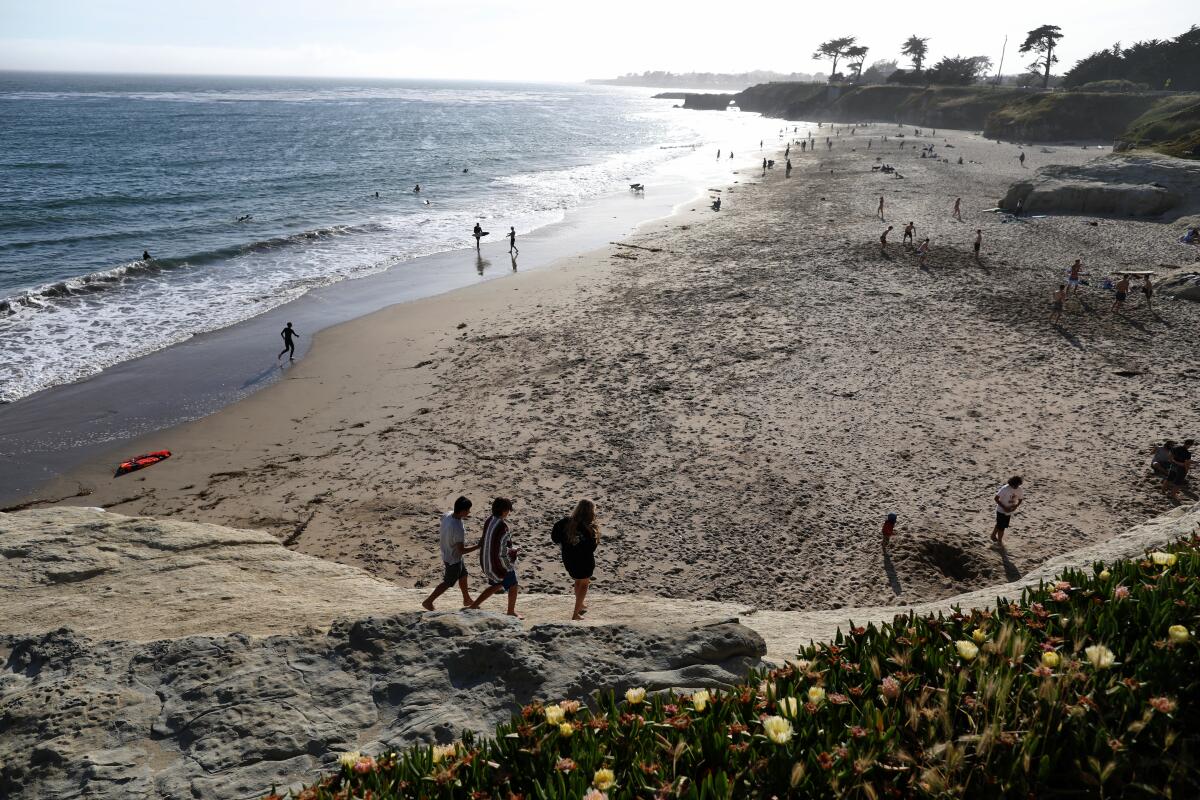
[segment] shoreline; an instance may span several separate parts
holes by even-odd
[[[721,215],[697,213],[704,225],[670,217],[614,247],[567,259],[565,266],[387,309],[323,332],[320,348],[288,374],[287,380],[203,420],[167,431],[152,444],[177,451],[169,462],[115,481],[102,463],[75,472],[41,494],[93,485],[96,493],[71,503],[267,530],[302,552],[356,566],[405,587],[426,588],[437,571],[436,514],[460,492],[474,497],[480,520],[488,496],[515,497],[522,584],[532,593],[567,591],[546,530],[581,495],[596,499],[606,527],[598,592],[740,602],[771,610],[826,609],[928,601],[1016,578],[1057,554],[1102,540],[1170,508],[1142,476],[1150,443],[1184,425],[1200,314],[1190,303],[1162,301],[1153,315],[1132,307],[1125,318],[1107,318],[1102,297],[1087,295],[1058,331],[1045,323],[1049,291],[1076,252],[1107,270],[1167,257],[1172,242],[1158,223],[1059,216],[1010,224],[983,212],[1020,172],[1014,150],[956,131],[937,137],[968,158],[963,166],[917,158],[913,149],[861,152],[847,136],[830,152],[806,153],[789,182],[779,170],[736,188]],[[897,242],[880,258],[873,202],[882,193],[936,243],[925,269]],[[1025,473],[1031,494],[1003,552],[987,546],[991,492],[1013,470]],[[901,512],[900,536],[889,553],[880,554],[877,529],[887,511]],[[968,233],[976,224],[986,231],[983,263],[972,263]],[[903,169],[903,182],[869,170],[876,153]],[[962,194],[968,224],[947,219],[954,194]],[[1065,149],[1056,160],[1092,157]],[[876,137],[894,127],[862,127]]]
[[[652,185],[650,196],[615,190],[567,211],[563,219],[520,236],[518,242],[528,253],[509,273],[509,258],[501,237],[483,246],[478,254],[470,247],[419,257],[378,273],[320,287],[266,313],[113,366],[87,379],[51,387],[0,407],[0,505],[17,503],[84,463],[106,455],[157,432],[200,419],[228,407],[277,382],[283,373],[262,354],[276,342],[283,319],[297,320],[297,359],[305,359],[315,333],[370,315],[382,309],[448,293],[523,271],[552,269],[581,252],[587,252],[679,213],[686,206],[704,202],[707,185],[736,185],[739,171],[747,171],[756,163],[748,160],[731,165],[721,182],[687,177],[672,160],[659,166],[664,182]],[[156,390],[163,381],[173,385],[169,393]]]

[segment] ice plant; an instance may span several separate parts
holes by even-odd
[[[559,704],[546,706],[544,709],[544,715],[547,723],[553,725],[557,725],[563,722],[565,715],[564,711]]]
[[[780,714],[787,717],[795,717],[799,710],[800,704],[797,698],[791,697],[780,698],[777,702],[778,708]]]
[[[1114,599],[1119,601],[1128,598],[1130,594],[1130,589],[1123,585],[1115,587],[1113,594]]]
[[[972,633],[972,639],[978,644],[983,644],[987,638],[986,632],[980,628],[976,628]]]
[[[452,757],[456,754],[456,744],[448,744],[446,745],[434,745],[432,748],[432,763],[439,764],[447,758]]]
[[[575,730],[574,726],[570,723],[566,722],[562,722],[559,726],[560,735],[565,738],[569,738],[574,734]]]
[[[370,772],[375,769],[375,762],[370,756],[363,756],[357,760],[353,766],[354,771],[360,774]]]
[[[826,693],[822,687],[814,686],[807,689],[807,696],[808,702],[818,705],[825,700]]]
[[[604,792],[596,788],[589,788],[583,796],[583,800],[609,800],[608,795]]]
[[[1054,651],[1046,651],[1041,654],[1040,662],[1044,666],[1051,669],[1058,667],[1061,659],[1058,653]]]
[[[881,681],[881,692],[886,699],[893,700],[899,696],[900,690],[900,684],[895,678],[888,676]]]
[[[1162,566],[1172,566],[1176,564],[1177,556],[1173,553],[1169,553],[1158,551],[1150,553],[1150,558],[1155,565]]]
[[[1176,624],[1169,627],[1168,632],[1169,637],[1172,642],[1177,643],[1187,642],[1190,638],[1190,634],[1188,630],[1185,626]]]
[[[559,705],[565,713],[572,714],[576,713],[580,709],[581,705],[579,701],[573,700],[567,700],[559,703]]]
[[[955,643],[958,654],[964,661],[971,661],[975,659],[979,651],[976,644],[968,640],[959,640]]]
[[[615,773],[610,769],[606,768],[602,768],[595,771],[592,782],[594,787],[602,791],[606,791],[615,784]]]
[[[790,741],[793,735],[793,727],[789,721],[779,716],[770,716],[763,720],[762,724],[766,735],[770,740],[776,744],[785,744]]]
[[[1106,568],[1099,573],[1098,578],[1101,581],[1107,581],[1111,576],[1110,571]]]
[[[1097,669],[1106,669],[1112,666],[1115,662],[1115,657],[1111,650],[1103,645],[1093,645],[1085,648],[1085,654],[1090,663]]]
[[[339,758],[339,765],[346,767],[353,767],[359,760],[361,758],[361,754],[357,751],[351,751],[342,754]]]
[[[691,699],[694,710],[698,712],[703,712],[707,706],[710,699],[709,692],[703,689],[693,693]]]
[[[644,701],[646,693],[646,689],[639,687],[628,689],[625,694],[626,702],[631,705],[639,705]]]

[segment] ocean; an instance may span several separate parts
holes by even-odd
[[[0,402],[10,402],[264,313],[322,286],[399,268],[421,256],[473,246],[470,231],[477,220],[498,239],[512,225],[521,235],[561,220],[569,211],[690,158],[686,168],[700,187],[728,167],[712,158],[710,148],[744,146],[780,126],[749,114],[686,111],[651,97],[651,90],[583,85],[0,73]]]

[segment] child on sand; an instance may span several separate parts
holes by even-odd
[[[1023,502],[1023,491],[1022,487],[1023,479],[1019,476],[1012,476],[1005,485],[998,488],[994,498],[996,505],[996,520],[994,529],[991,534],[992,541],[1003,547],[1003,536],[1011,521],[1011,517]]]
[[[1082,269],[1081,259],[1076,259],[1069,271],[1067,282],[1072,294],[1077,294],[1081,283]]]
[[[960,222],[962,222],[961,207],[961,198],[956,198],[953,209],[952,216],[955,219]]]
[[[479,549],[479,544],[469,548],[465,546],[465,520],[469,519],[472,502],[463,495],[455,500],[453,511],[442,516],[440,527],[440,546],[444,569],[443,580],[422,603],[423,608],[434,611],[434,601],[457,582],[463,598],[463,607],[469,607],[472,603],[468,588],[468,577],[462,555]]]
[[[1130,279],[1128,275],[1122,275],[1115,287],[1115,297],[1109,313],[1120,313],[1129,291],[1130,285]]]
[[[514,507],[510,499],[499,497],[493,501],[490,516],[485,520],[482,539],[479,546],[481,570],[489,585],[469,607],[477,610],[484,601],[502,590],[507,592],[507,614],[521,619],[525,619],[515,609],[519,586],[514,563],[519,553],[512,547],[510,528],[505,520]]]
[[[884,197],[880,196],[878,205],[877,212],[879,219],[884,220]]]
[[[911,220],[905,227],[903,232],[902,243],[910,245],[913,244],[915,233],[915,223]]]
[[[881,251],[885,255],[887,251],[887,237],[889,233],[893,230],[893,226],[890,226],[880,235]]]
[[[919,266],[924,267],[926,263],[930,249],[930,241],[927,236],[918,247],[916,251],[920,257]]]
[[[898,517],[896,513],[888,513],[882,529],[883,545],[884,550],[888,547],[890,540],[894,535],[895,526]]]

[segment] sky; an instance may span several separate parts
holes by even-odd
[[[1030,59],[1016,52],[1027,31],[1044,23],[1062,27],[1059,72],[1093,51],[1121,42],[1174,37],[1200,21],[1195,0],[1145,0],[1135,4],[1098,0],[1048,0],[1035,4],[965,2],[921,4],[860,0],[851,4],[788,0],[757,0],[749,6],[726,2],[655,0],[307,0],[0,0],[0,69],[141,73],[575,81],[647,70],[737,72],[760,69],[788,72],[828,71],[828,65],[811,58],[816,46],[825,39],[852,34],[871,49],[866,62],[897,57],[900,44],[910,35],[928,36],[931,60],[947,55],[986,55],[998,63],[1005,34],[1009,39],[1004,72],[1018,72]]]

